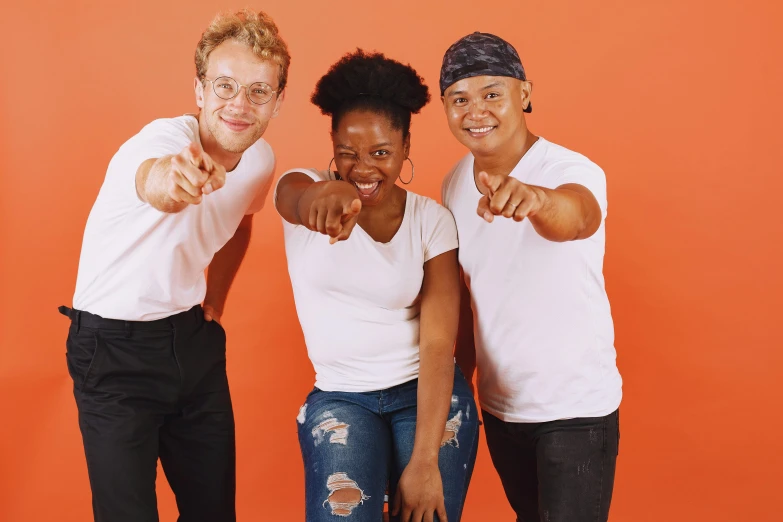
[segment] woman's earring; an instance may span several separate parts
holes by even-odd
[[[329,163],[327,170],[327,174],[328,173],[330,177],[333,173],[331,169],[332,163],[334,162],[334,158],[332,158]],[[341,180],[341,178],[339,174],[339,172],[334,172],[335,178],[337,180]]]
[[[402,180],[402,178],[399,178],[400,182],[406,185],[410,184],[413,180],[415,172],[415,168],[413,163],[409,156],[407,159],[410,162],[411,166],[411,176],[409,180],[407,181]]]

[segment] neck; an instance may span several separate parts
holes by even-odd
[[[522,158],[538,139],[537,136],[528,131],[524,126],[508,143],[487,153],[473,152],[474,158],[474,174],[484,171],[492,175],[498,174],[506,176],[513,170]]]
[[[371,222],[380,219],[384,221],[397,217],[402,213],[404,213],[406,197],[406,191],[395,184],[386,198],[377,205],[363,207],[359,215],[359,223]]]
[[[221,147],[209,130],[202,111],[198,114],[199,130],[199,136],[202,148],[212,159],[223,166],[227,172],[232,171],[237,165],[241,159],[243,153],[236,153],[227,151]]]

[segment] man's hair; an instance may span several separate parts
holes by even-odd
[[[196,48],[195,57],[196,73],[198,78],[203,81],[208,67],[209,56],[214,49],[227,40],[234,40],[247,45],[258,58],[275,63],[279,66],[279,81],[278,92],[282,92],[286,85],[289,65],[291,59],[286,44],[280,36],[276,25],[272,19],[262,11],[255,12],[247,9],[231,14],[220,14],[215,17],[209,26],[204,32]]]
[[[332,131],[336,130],[341,119],[346,113],[355,110],[366,110],[388,117],[393,127],[402,131],[404,137],[409,134],[411,115],[419,112],[430,99],[428,88],[422,79],[412,67],[386,57],[380,53],[367,53],[358,48],[355,52],[344,55],[318,82],[310,99],[324,114],[332,117]]]

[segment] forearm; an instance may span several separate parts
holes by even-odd
[[[535,230],[544,238],[551,241],[560,242],[583,239],[591,236],[595,231],[600,223],[600,209],[595,205],[591,205],[586,197],[578,192],[567,188],[550,189],[533,186],[528,186],[537,193],[542,202],[541,209],[529,218]]]
[[[437,463],[438,455],[444,433],[447,418],[450,406],[450,399],[453,387],[454,370],[451,341],[444,339],[437,339],[422,345],[420,349],[420,364],[417,395],[417,420],[413,452],[411,460],[423,460]]]
[[[175,202],[168,194],[167,179],[166,174],[170,168],[170,164],[172,156],[166,156],[158,159],[149,159],[142,164],[137,172],[136,185],[138,195],[141,200],[149,204],[158,210],[168,213],[177,213],[184,209],[188,204],[184,202]]]
[[[207,276],[207,290],[204,304],[209,304],[219,315],[223,313],[229,290],[239,268],[249,245],[251,233],[251,226],[238,228],[233,237],[215,254],[209,266]]]

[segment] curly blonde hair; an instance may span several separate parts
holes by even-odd
[[[290,58],[287,45],[280,36],[276,25],[272,19],[262,11],[255,12],[247,9],[231,14],[220,14],[216,16],[202,35],[195,52],[195,61],[197,77],[203,81],[208,67],[209,54],[224,41],[232,39],[245,44],[250,47],[254,54],[261,59],[274,62],[280,67],[278,92],[282,92],[286,85]]]

